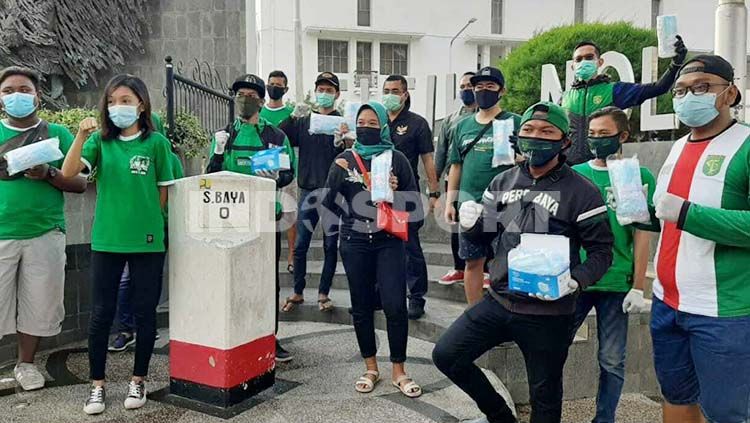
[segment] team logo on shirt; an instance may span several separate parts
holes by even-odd
[[[703,171],[704,175],[709,176],[713,176],[717,175],[720,171],[722,167],[723,163],[725,159],[725,156],[717,155],[709,155],[706,160],[703,167]]]
[[[398,127],[397,125],[396,131],[397,135],[401,136],[405,135],[408,131],[408,125],[399,125]]]
[[[150,167],[150,159],[149,157],[137,155],[138,156],[133,156],[130,160],[130,168],[131,174],[142,175],[146,175]]]

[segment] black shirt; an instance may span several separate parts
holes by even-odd
[[[286,134],[292,146],[299,148],[297,182],[298,186],[302,189],[311,191],[322,188],[325,184],[329,169],[334,158],[344,150],[334,146],[334,136],[318,134],[313,135],[309,134],[310,122],[310,115],[302,118],[291,118],[283,122],[280,127]],[[335,116],[341,115],[335,110],[328,115]]]
[[[432,133],[426,120],[422,117],[404,108],[394,120],[389,122],[391,138],[398,151],[402,152],[408,160],[412,169],[417,186],[419,185],[418,164],[420,155],[434,152],[434,147],[432,137]]]

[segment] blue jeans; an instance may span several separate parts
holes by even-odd
[[[117,319],[117,331],[133,334],[135,330],[135,320],[132,309],[132,291],[130,288],[130,273],[127,263],[122,274],[118,290]]]
[[[297,237],[294,249],[294,294],[302,295],[306,286],[307,260],[307,255],[312,237],[321,215],[320,210],[323,198],[321,190],[312,191],[300,189],[298,206]],[[337,222],[323,222],[324,238],[324,262],[319,287],[319,293],[325,295],[329,294],[336,268],[337,260],[338,237]]]
[[[406,280],[409,291],[409,297],[410,301],[424,305],[425,301],[424,296],[427,292],[428,288],[427,265],[419,239],[419,228],[409,225],[409,231],[408,240],[405,244],[406,252]]]
[[[665,401],[675,405],[686,405],[699,404],[709,423],[750,423],[750,317],[713,317],[696,315],[676,310],[654,297],[651,316],[651,332],[653,344],[655,370]]]
[[[606,292],[598,292],[592,291],[581,293],[577,300],[574,329],[571,336],[580,328],[592,308],[596,308],[597,328],[597,333],[599,345],[598,358],[600,373],[596,405],[596,415],[592,423],[614,423],[616,410],[624,384],[628,326],[628,314],[622,312],[622,306],[626,293]]]

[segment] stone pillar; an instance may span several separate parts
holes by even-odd
[[[170,190],[169,212],[170,360],[170,394],[224,408],[230,407],[274,385],[276,296],[275,287],[275,185],[271,180],[226,172],[180,179]]]

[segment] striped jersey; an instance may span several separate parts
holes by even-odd
[[[722,317],[750,316],[750,127],[738,122],[711,140],[688,141],[688,135],[675,143],[658,177],[657,192],[667,192],[686,199],[691,203],[686,214],[682,212],[678,223],[663,222],[655,264],[657,275],[653,289],[654,295],[672,308],[692,314]]]

